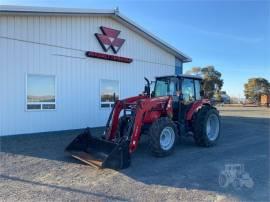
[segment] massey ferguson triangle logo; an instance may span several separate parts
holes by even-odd
[[[118,38],[117,38],[121,31],[109,28],[108,28],[101,26],[100,28],[103,34],[100,34],[96,33],[95,35],[102,47],[105,52],[107,52],[111,47],[113,51],[115,53],[117,53],[125,41],[124,39]]]

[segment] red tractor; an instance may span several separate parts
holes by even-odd
[[[220,135],[220,119],[218,111],[210,104],[209,100],[202,98],[203,94],[201,88],[202,78],[188,75],[174,75],[172,76],[164,76],[156,78],[154,90],[150,94],[150,82],[146,79],[147,84],[144,91],[141,95],[116,101],[108,120],[106,126],[103,136],[99,137],[92,136],[89,128],[72,141],[66,149],[72,156],[86,163],[97,167],[119,169],[127,168],[130,164],[131,153],[135,151],[138,146],[141,134],[146,134],[149,139],[149,148],[153,155],[160,157],[166,156],[172,153],[178,136],[192,135],[197,145],[207,147],[215,145]]]

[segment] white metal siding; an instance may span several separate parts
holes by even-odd
[[[175,69],[175,57],[168,53],[109,17],[89,17],[39,16],[0,16],[0,131],[0,135],[6,135],[82,128],[88,126],[93,127],[105,125],[110,109],[100,109],[99,81],[103,79],[120,80],[120,98],[136,95],[143,90],[145,76],[151,79],[155,76],[173,74]],[[57,107],[56,111],[34,111],[30,112],[25,110],[26,73],[37,74],[47,74],[56,76],[57,93],[56,97]],[[99,26],[104,26],[121,30],[119,37],[126,40],[117,55],[134,58],[133,62],[129,64],[84,57],[85,51],[89,50],[103,52],[102,48],[96,39],[93,33],[101,33]]]

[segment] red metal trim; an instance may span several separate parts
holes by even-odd
[[[131,58],[123,57],[119,56],[106,54],[92,51],[87,51],[86,54],[87,57],[89,57],[101,59],[114,61],[126,63],[130,63],[134,60]]]
[[[109,131],[108,139],[111,140],[113,140],[115,138],[115,134],[118,126],[119,116],[120,113],[123,108],[123,102],[121,101],[116,101],[115,106],[112,117],[112,123],[111,127]]]
[[[188,121],[192,120],[193,114],[199,110],[203,105],[208,104],[210,105],[210,101],[207,99],[202,99],[204,100],[195,101],[192,106],[188,112],[186,116],[186,120]]]

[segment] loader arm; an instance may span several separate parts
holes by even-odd
[[[138,100],[147,98],[147,96],[141,95],[142,96],[137,96],[121,100],[116,101],[114,108],[112,110],[111,115],[108,120],[107,123],[105,131],[105,136],[106,140],[112,141],[115,139],[115,135],[118,127],[119,118],[120,114],[123,109],[132,106],[130,105],[135,105]]]

